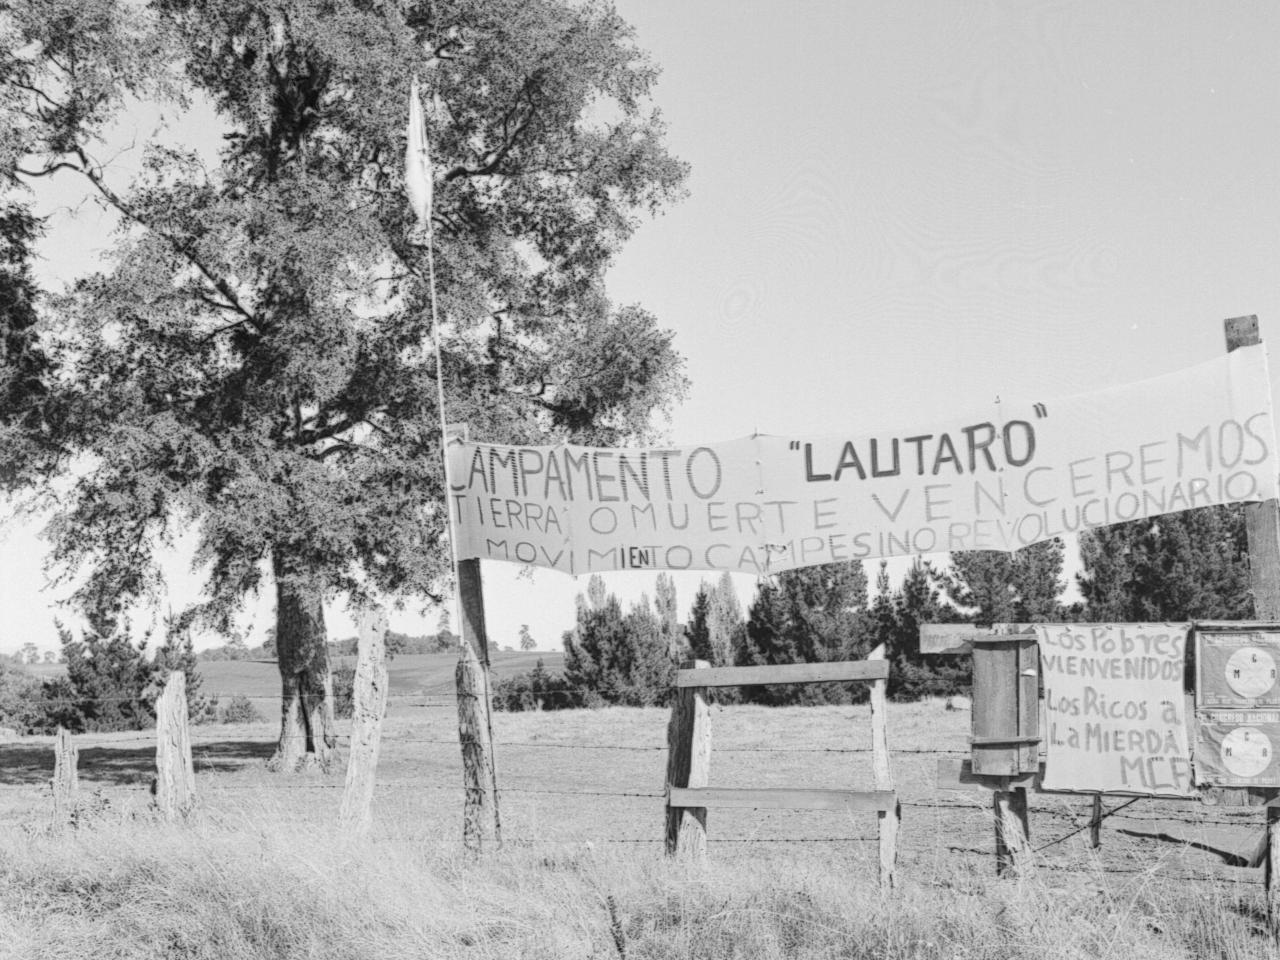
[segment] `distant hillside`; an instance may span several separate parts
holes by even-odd
[[[199,671],[202,681],[201,693],[225,699],[238,694],[257,699],[277,699],[280,694],[280,678],[276,660],[229,660],[199,663]],[[391,695],[425,693],[431,695],[447,695],[453,691],[457,655],[453,653],[418,655],[398,655],[388,663]],[[531,670],[540,658],[549,672],[558,673],[563,669],[563,653],[559,651],[503,652],[492,655],[492,666],[495,678],[499,679]],[[354,663],[354,658],[341,658],[340,662]]]

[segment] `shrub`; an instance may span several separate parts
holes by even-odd
[[[543,662],[540,658],[531,671],[499,680],[493,691],[493,704],[495,709],[509,712],[568,709],[583,706],[584,702],[579,692],[568,688],[564,677],[547,671]]]
[[[248,696],[238,694],[233,696],[227,704],[220,711],[221,722],[227,724],[261,722],[264,718]]]
[[[332,669],[332,683],[334,714],[336,718],[349,718],[353,715],[354,707],[354,687],[355,667],[349,664],[344,664]]]

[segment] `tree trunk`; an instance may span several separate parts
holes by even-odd
[[[299,574],[277,552],[273,559],[277,594],[276,641],[278,664],[282,682],[281,731],[276,753],[270,763],[272,769],[290,772],[317,765],[327,771],[333,761],[336,742],[331,678],[320,588]]]

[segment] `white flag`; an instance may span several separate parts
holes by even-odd
[[[433,197],[433,180],[424,118],[419,95],[418,81],[415,74],[411,85],[408,128],[408,140],[406,154],[406,189],[412,209],[420,225],[426,226],[430,221]]]

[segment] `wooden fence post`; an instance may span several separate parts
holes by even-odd
[[[77,770],[78,752],[69,731],[59,725],[54,744],[55,760],[54,775],[52,781],[55,826],[62,826],[72,821],[75,809],[78,787],[78,774]]]
[[[1090,833],[1091,847],[1098,850],[1101,846],[1102,800],[1101,794],[1094,794],[1092,804],[1090,827]]]
[[[501,837],[496,774],[493,755],[491,719],[491,695],[488,665],[488,643],[484,615],[482,586],[478,559],[458,561],[459,588],[463,617],[463,640],[456,672],[457,703],[464,772],[464,845],[470,850],[479,852],[486,840],[501,845]]]
[[[870,698],[874,784],[877,791],[894,791],[894,784],[890,765],[887,738],[887,680],[876,680],[871,683]],[[886,893],[894,888],[896,879],[897,838],[901,819],[901,805],[895,798],[893,809],[878,811],[879,852],[880,856],[879,878],[881,891]],[[867,660],[886,660],[885,646],[881,644],[869,653]]]
[[[1265,621],[1280,621],[1280,501],[1272,499],[1244,504],[1248,546],[1251,590],[1254,600],[1254,619]],[[1265,878],[1268,919],[1273,933],[1280,931],[1280,822],[1272,807],[1267,807],[1265,844],[1267,851]],[[1262,340],[1257,315],[1249,315],[1224,320],[1224,333],[1228,353],[1242,347],[1260,344]],[[1278,794],[1269,790],[1269,796],[1273,798]]]
[[[180,669],[169,674],[163,691],[156,704],[157,735],[155,803],[161,816],[169,822],[187,817],[195,804],[196,798],[188,719],[185,674]]]
[[[703,788],[708,785],[711,745],[710,716],[705,687],[677,687],[668,729],[668,748],[666,830],[666,854],[694,863],[705,861],[707,807],[671,807],[670,802],[670,788]],[[695,660],[682,663],[682,669],[703,669],[711,666],[707,661]]]
[[[358,836],[365,834],[371,825],[371,806],[375,784],[382,723],[388,698],[388,674],[384,659],[388,618],[384,608],[363,612],[359,618],[358,659],[354,681],[351,744],[344,793],[338,821],[346,829]]]

